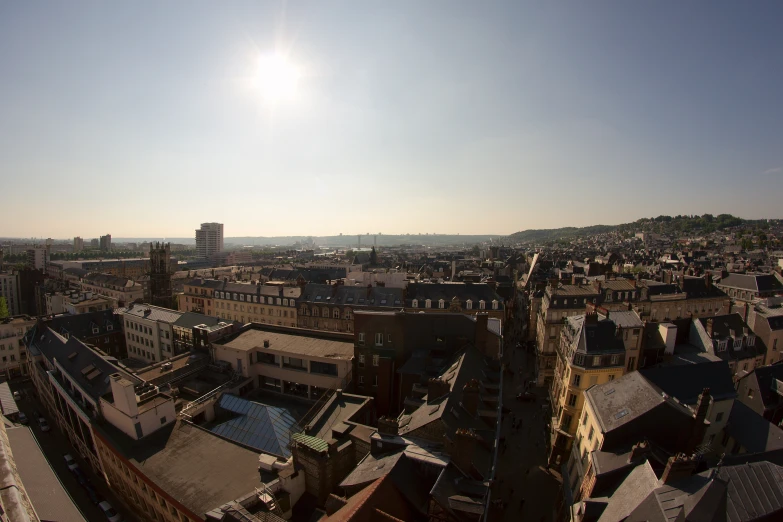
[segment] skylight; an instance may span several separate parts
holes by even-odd
[[[615,419],[619,420],[620,419],[629,414],[629,411],[626,409],[624,409],[620,411],[615,415]]]

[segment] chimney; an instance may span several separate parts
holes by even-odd
[[[382,435],[393,436],[398,436],[399,424],[397,419],[385,416],[378,419],[378,433]]]
[[[597,324],[598,322],[598,315],[596,311],[592,311],[592,312],[586,314],[585,323],[586,324]]]
[[[118,372],[110,375],[110,384],[115,407],[122,412],[130,417],[135,417],[138,413],[138,405],[136,399],[134,387],[133,383],[124,378]]]
[[[450,281],[452,281],[452,283],[455,279],[456,271],[456,260],[452,260],[452,268]]]
[[[470,415],[474,416],[476,415],[479,403],[479,383],[477,379],[472,379],[466,383],[463,389],[462,400],[462,406]]]
[[[428,390],[427,394],[429,402],[442,397],[450,392],[450,387],[448,382],[442,379],[436,378],[429,379],[427,388]]]
[[[705,275],[705,287],[709,290],[711,289],[712,285],[712,277],[710,272],[706,272]]]
[[[660,480],[662,484],[669,484],[680,479],[690,477],[694,472],[697,463],[695,457],[691,456],[692,457],[686,456],[683,452],[669,458],[665,469]]]
[[[696,410],[694,414],[694,418],[696,419],[697,423],[703,423],[707,416],[711,401],[710,389],[705,387],[699,397],[698,401],[696,405]]]
[[[633,445],[633,446],[628,459],[628,463],[631,463],[648,455],[652,452],[647,441],[642,441]]]
[[[452,463],[464,473],[469,476],[471,476],[473,458],[476,446],[479,441],[479,436],[469,429],[465,429],[459,428],[455,434],[455,441],[451,458]]]
[[[711,339],[713,335],[713,320],[712,318],[708,318],[705,324],[705,329],[707,334]]]
[[[339,284],[338,281],[334,281],[334,282],[331,289],[332,290],[331,295],[332,293],[332,297],[336,296],[337,292],[339,288]]]

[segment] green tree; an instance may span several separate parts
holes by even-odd
[[[4,297],[0,297],[0,320],[9,316],[9,312],[6,300]]]

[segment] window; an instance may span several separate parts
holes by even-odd
[[[582,354],[576,354],[574,358],[574,364],[580,366],[584,366],[584,355]]]
[[[574,394],[569,394],[568,401],[568,406],[573,407],[577,406],[576,405],[577,400],[577,396]]]
[[[471,310],[473,305],[472,300],[470,300],[470,299],[466,301],[466,309]]]
[[[749,398],[753,398],[754,396],[754,390],[751,388],[749,388],[747,392],[747,397]]]
[[[628,361],[627,370],[630,371],[634,370],[635,368],[635,357],[629,357]]]
[[[439,309],[444,309],[445,307],[445,301],[442,299],[441,299],[438,301]]]
[[[612,355],[611,358],[611,365],[616,365],[620,364],[620,355]],[[627,332],[626,330],[626,334],[627,336]]]
[[[365,340],[365,336],[364,332],[359,332],[358,335],[358,343],[361,345],[363,345]]]
[[[564,412],[561,422],[561,429],[565,430],[566,432],[570,427],[570,425],[572,421],[572,415],[565,413]]]
[[[373,386],[376,387],[378,386],[378,377],[379,376],[375,375],[373,377]]]
[[[429,299],[425,300],[425,308],[431,308],[431,301],[432,300]]]
[[[373,366],[377,367],[378,365],[379,367],[379,355],[375,354],[377,355],[373,355]]]
[[[484,310],[486,308],[486,304],[484,300],[480,300],[479,303],[479,309]]]
[[[358,364],[360,368],[363,368],[365,364],[365,356],[362,354],[361,353],[358,357]]]
[[[418,308],[418,301],[417,299],[413,299],[412,302],[412,307],[414,308]]]
[[[722,420],[724,413],[722,412],[718,412],[716,416],[715,421],[718,422],[722,421]]]
[[[573,386],[578,387],[580,386],[581,380],[581,375],[579,374],[574,374],[573,377],[572,382]]]
[[[582,421],[582,425],[586,425],[588,421],[588,415],[586,410],[585,412]]]
[[[773,350],[777,350],[777,346],[778,340],[777,338],[773,340]]]
[[[600,366],[601,364],[601,356],[593,356],[592,365],[595,366]]]
[[[588,436],[588,441],[592,441],[594,434],[594,428],[595,427],[591,426]]]
[[[240,301],[244,302],[245,300],[245,296],[244,294],[240,294]]]
[[[333,311],[333,318],[338,319],[340,318],[340,312],[338,308],[334,308]]]
[[[611,381],[613,381],[615,379],[615,375],[611,374],[608,376],[608,380]]]
[[[492,303],[492,309],[494,310],[498,310],[498,308],[499,304],[497,300],[493,300]]]
[[[752,336],[748,336],[747,341],[747,346],[750,347],[754,346],[755,342],[755,336],[751,335]]]
[[[358,381],[359,385],[363,385],[364,383],[364,378],[363,376],[359,376],[359,380]]]
[[[387,334],[387,343],[391,344],[392,340],[391,334]]]
[[[166,424],[166,420],[167,420],[165,416],[160,419],[161,425],[162,425]]]
[[[233,296],[233,300],[238,300],[238,296],[237,293],[234,293]]]
[[[317,307],[313,307],[312,312],[312,316],[315,317],[319,317],[319,310]],[[363,335],[362,333],[362,339],[361,339],[363,342]]]
[[[384,338],[383,333],[376,333],[375,336],[375,345],[378,346],[383,346],[383,340]]]

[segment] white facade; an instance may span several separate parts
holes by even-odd
[[[209,258],[224,249],[224,225],[219,223],[202,223],[201,228],[195,231],[196,247],[197,258]]]
[[[45,246],[37,246],[27,251],[28,263],[32,268],[45,272],[50,259],[49,248]]]
[[[0,297],[5,298],[8,309],[8,312],[11,316],[20,314],[19,303],[19,291],[18,274],[3,272],[0,275]]]
[[[129,357],[142,360],[148,363],[155,363],[174,356],[175,352],[173,323],[177,321],[183,314],[173,310],[144,304],[135,305],[131,308],[121,308],[116,311],[122,318],[123,328]]]

